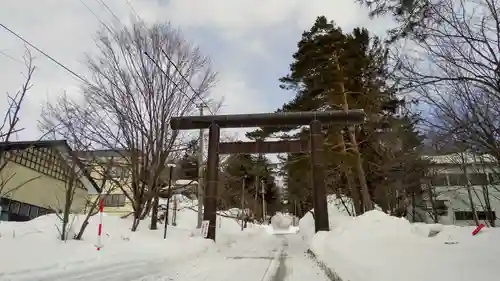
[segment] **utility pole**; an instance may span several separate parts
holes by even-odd
[[[176,226],[176,222],[177,208],[177,195],[175,194],[171,197],[173,197],[173,208],[172,225],[175,226]]]
[[[297,206],[297,201],[298,200],[294,199],[294,219],[295,223],[294,226],[297,226],[298,225],[298,221]]]
[[[197,156],[198,172],[198,185],[197,190],[198,196],[198,207],[197,228],[201,228],[203,217],[203,191],[204,193],[203,186],[203,156],[204,148],[203,129],[199,129],[198,152]],[[203,110],[204,106],[203,104],[199,104],[200,116],[203,116]]]
[[[244,229],[244,225],[245,217],[244,213],[245,197],[245,192],[247,176],[245,175],[243,178],[242,184],[241,195],[241,209],[240,213],[241,217],[241,231],[245,230]]]
[[[265,192],[264,185],[265,184],[261,183],[262,202],[263,221],[264,222],[266,222],[266,209]]]
[[[253,211],[254,215],[254,219],[258,211],[258,203],[259,185],[259,175],[255,176],[255,188],[254,205]]]

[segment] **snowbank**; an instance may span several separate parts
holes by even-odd
[[[291,234],[295,234],[299,231],[299,227],[293,226],[294,217],[288,214],[278,213],[271,218],[271,225],[262,225],[269,234],[278,235]]]
[[[114,263],[118,262],[144,258],[145,259],[187,258],[195,256],[214,248],[214,244],[207,240],[199,237],[195,237],[188,231],[169,227],[167,239],[163,241],[163,225],[160,225],[158,230],[154,231],[147,229],[149,222],[143,221],[138,232],[130,232],[131,220],[119,218],[115,216],[104,216],[103,223],[102,243],[104,247],[98,252],[95,246],[97,239],[97,229],[98,217],[92,217],[82,241],[70,240],[64,242],[58,239],[59,233],[56,227],[60,225],[59,219],[54,215],[46,215],[27,222],[0,222],[0,247],[1,251],[0,270],[3,274],[11,274],[29,269],[30,271],[45,268],[56,270],[63,268],[82,267],[110,262]],[[79,231],[79,221],[83,220],[83,216],[77,216],[74,222],[74,230]]]
[[[329,223],[330,229],[334,229],[341,223],[349,219],[349,215],[353,213],[352,208],[352,202],[350,198],[346,197],[340,198],[342,199],[337,199],[335,195],[330,195],[327,197],[328,207]],[[309,212],[301,218],[299,222],[299,226],[300,232],[303,238],[306,242],[310,242],[315,234],[315,228],[314,219],[312,214],[313,213]]]
[[[254,236],[261,233],[265,230],[262,226],[250,223],[247,223],[247,227],[241,232],[241,220],[232,215],[240,210],[238,209],[233,209],[229,211],[219,211],[217,217],[217,224],[216,222],[217,231],[216,244],[220,246],[228,246],[240,239],[248,238],[250,236]],[[186,202],[186,205],[180,205],[176,215],[176,228],[191,232],[193,236],[199,234],[199,230],[196,229],[197,221],[197,206],[191,202]],[[169,216],[172,220],[173,211],[169,211]]]
[[[271,220],[271,225],[274,229],[278,230],[289,229],[293,222],[293,218],[289,215],[278,213],[272,217]]]
[[[223,247],[229,247],[238,241],[257,236],[265,230],[251,224],[242,232],[237,219],[218,216],[217,221],[218,232],[216,245],[211,241],[201,237],[200,230],[196,228],[197,219],[196,202],[179,199],[176,217],[177,226],[168,225],[167,240],[163,239],[163,224],[158,224],[158,230],[149,230],[150,219],[142,221],[137,232],[130,232],[132,220],[104,214],[103,223],[102,243],[104,247],[100,251],[96,251],[98,216],[92,217],[81,241],[71,240],[64,242],[58,239],[60,222],[56,215],[43,216],[27,222],[0,222],[0,279],[9,276],[16,276],[27,271],[34,272],[43,271],[47,274],[63,270],[82,269],[98,265],[117,264],[130,264],[136,261],[154,262],[174,260],[180,262],[191,259],[208,252],[217,252]],[[72,234],[79,230],[81,222],[85,216],[74,216]],[[169,212],[171,219],[173,212]]]
[[[334,270],[343,280],[356,281],[370,281],[374,280],[395,281],[414,281],[429,280],[444,281],[497,280],[500,275],[500,269],[497,264],[500,253],[500,229],[484,229],[476,236],[472,236],[473,227],[461,227],[419,224],[412,224],[403,218],[392,217],[382,212],[374,210],[355,218],[346,216],[340,212],[333,214],[334,220],[331,231],[317,233],[312,240],[311,249],[321,261]],[[430,237],[430,232],[437,235]]]

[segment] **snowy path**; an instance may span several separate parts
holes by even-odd
[[[330,281],[319,267],[306,255],[307,248],[304,244],[299,235],[288,235],[282,238],[284,247],[283,252],[280,258],[280,262],[276,273],[270,281],[301,281],[305,280],[314,281]]]
[[[264,235],[251,236],[244,239],[240,238],[232,244],[221,248],[219,252],[211,251],[193,259],[177,260],[132,260],[125,262],[108,263],[101,265],[88,265],[77,268],[53,270],[42,270],[20,273],[8,276],[0,276],[0,280],[25,281],[29,280],[50,281],[80,281],[84,280],[101,281],[198,281],[232,281],[236,279],[240,281],[329,281],[318,267],[305,254],[306,249],[299,235],[281,236]]]

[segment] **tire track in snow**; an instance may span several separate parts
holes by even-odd
[[[89,266],[84,268],[63,270],[59,268],[37,271],[32,271],[25,274],[5,275],[0,280],[11,281],[32,281],[35,275],[37,281],[79,281],[84,280],[103,281],[107,280],[112,281],[121,281],[135,279],[145,275],[153,270],[167,263],[172,260],[151,261],[153,260],[142,260],[137,261],[131,261],[110,263],[94,266]]]
[[[268,279],[262,281],[302,281],[306,280],[323,281],[331,281],[330,279],[316,263],[307,256],[304,243],[303,242],[298,235],[288,235],[282,237],[283,241],[283,251],[279,258],[279,263],[276,268],[274,275]]]
[[[152,258],[148,259],[119,261],[101,264],[97,264],[93,262],[80,267],[76,264],[71,264],[68,269],[62,266],[24,272],[11,273],[0,277],[2,281],[89,281],[157,281],[161,280],[166,281],[190,281],[194,280],[201,281],[234,281],[236,276],[239,281],[259,281],[267,271],[270,276],[274,275],[275,266],[280,264],[277,261],[283,252],[282,244],[276,246],[275,236],[268,240],[245,240],[216,254],[204,253],[199,256],[193,256],[180,259],[170,258],[156,259]],[[235,259],[235,254],[241,257]]]

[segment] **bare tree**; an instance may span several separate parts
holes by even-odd
[[[420,26],[419,32],[426,35],[412,42],[412,51],[406,50],[398,59],[398,68],[395,77],[401,87],[417,95],[420,101],[426,105],[426,117],[425,124],[443,138],[451,140],[458,152],[466,151],[476,154],[491,154],[496,160],[496,165],[500,164],[500,110],[497,105],[500,101],[500,32],[499,0],[440,0],[438,4],[428,6],[430,15],[433,19],[425,25]],[[469,199],[476,224],[478,220],[472,199],[471,188],[468,187]]]
[[[75,216],[72,216],[73,206],[75,195],[77,195],[77,189],[82,186],[79,186],[82,174],[81,170],[77,168],[77,163],[75,159],[71,159],[75,155],[69,155],[68,160],[69,158],[68,164],[65,168],[66,179],[64,187],[64,197],[62,201],[58,200],[58,206],[48,206],[55,210],[54,211],[61,223],[61,225],[56,225],[57,230],[58,229],[61,240],[66,241],[72,232],[75,218]],[[61,163],[66,162],[64,159],[61,159]],[[60,208],[62,205],[62,209]]]
[[[35,66],[33,64],[33,58],[31,54],[27,48],[23,57],[26,68],[26,72],[22,74],[25,77],[25,81],[19,90],[14,95],[7,93],[7,107],[6,112],[0,125],[0,142],[7,142],[11,139],[12,135],[16,133],[21,131],[22,129],[17,127],[19,120],[19,114],[26,95],[31,88],[32,87],[31,82],[32,77],[35,70]]]
[[[91,143],[93,147],[113,149],[121,148],[129,152],[124,157],[131,176],[131,186],[122,190],[127,198],[132,202],[134,220],[132,230],[136,231],[145,207],[159,190],[160,176],[172,151],[182,144],[183,137],[170,129],[169,122],[172,117],[188,115],[195,112],[197,100],[208,98],[208,93],[215,80],[215,73],[211,70],[209,59],[201,55],[199,50],[191,45],[183,39],[180,32],[167,24],[157,24],[149,26],[142,22],[136,22],[130,27],[124,27],[112,34],[104,30],[98,33],[97,44],[99,52],[96,56],[88,56],[87,64],[92,75],[92,83],[82,84],[83,96],[80,100],[66,98],[65,102],[70,104],[73,112],[81,121],[85,134],[79,137],[82,142]],[[152,217],[151,228],[156,228],[156,218]]]
[[[111,170],[115,164],[115,160],[113,157],[105,159],[102,159],[98,157],[89,156],[87,152],[80,152],[86,166],[91,171],[89,171],[93,176],[94,180],[98,180],[98,185],[100,192],[97,196],[89,197],[85,210],[86,214],[78,232],[74,236],[74,240],[81,240],[91,217],[97,214],[99,210],[98,206],[101,200],[118,189],[123,189],[125,185],[124,179],[117,179],[109,176]]]
[[[500,112],[497,105],[500,100],[500,48],[498,44],[500,36],[499,0],[477,0],[471,1],[461,0],[457,1],[445,0],[438,5],[432,7],[432,13],[438,23],[429,25],[425,29],[426,39],[422,41],[413,41],[417,46],[412,53],[408,52],[399,60],[398,80],[403,87],[417,93],[422,102],[430,106],[430,117],[427,121],[434,129],[438,129],[442,135],[446,135],[458,142],[467,142],[472,149],[484,152],[489,152],[500,160],[499,121]]]
[[[20,111],[26,96],[32,86],[31,81],[36,68],[33,63],[33,58],[29,50],[27,48],[23,57],[26,69],[25,73],[23,75],[25,79],[20,89],[14,94],[7,93],[6,111],[0,125],[0,143],[8,143],[11,139],[13,135],[23,130],[18,127]],[[9,190],[6,189],[8,183],[15,175],[15,173],[3,173],[6,169],[9,162],[14,155],[10,152],[4,149],[3,146],[0,146],[0,197],[8,196],[10,193],[20,188],[29,182],[37,178],[31,178],[24,181],[20,184],[14,187],[9,187]]]

